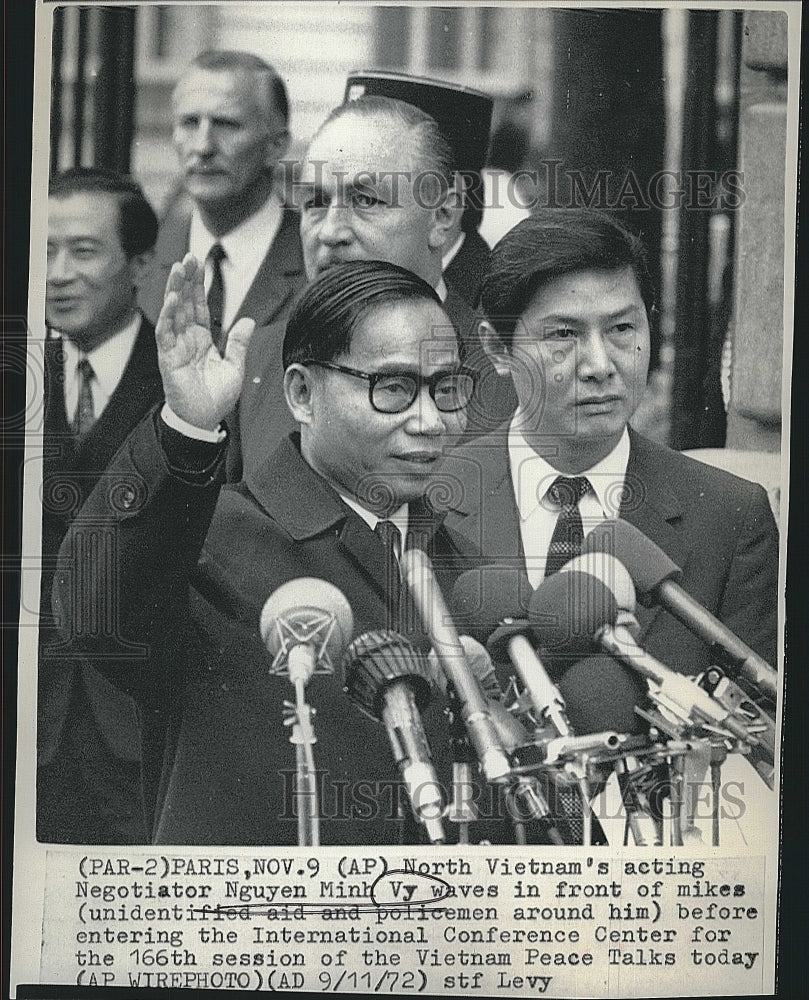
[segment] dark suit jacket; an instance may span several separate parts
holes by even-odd
[[[651,442],[630,430],[630,455],[620,516],[636,526],[662,549],[683,569],[682,587],[769,662],[776,663],[777,617],[778,533],[764,489]],[[455,451],[445,464],[443,474],[454,497],[447,523],[466,535],[490,561],[524,560],[518,515],[509,466],[507,444],[507,425]],[[707,647],[664,610],[639,608],[637,616],[642,627],[641,644],[656,657],[678,671],[693,675],[707,668],[711,661]]]
[[[233,321],[246,317],[253,318],[259,327],[272,323],[284,313],[295,293],[305,283],[299,233],[299,215],[293,209],[284,208],[281,225]],[[139,293],[139,305],[151,322],[155,324],[162,306],[166,282],[172,265],[183,258],[188,251],[190,219],[171,216],[166,219],[159,232],[152,264]]]
[[[47,764],[57,749],[71,699],[77,688],[88,700],[99,729],[113,753],[126,760],[139,760],[139,736],[133,703],[91,668],[62,660],[56,631],[48,624],[52,575],[59,547],[81,505],[101,478],[109,485],[113,481],[103,472],[129,433],[162,396],[153,326],[143,319],[126,369],[105,409],[86,436],[79,443],[69,428],[65,407],[61,340],[49,339],[45,345],[45,386],[43,484],[43,554],[38,721],[39,764]]]
[[[147,644],[151,657],[138,664],[110,661],[104,669],[140,700],[145,721],[144,766],[156,800],[155,841],[169,843],[296,844],[297,830],[289,795],[295,758],[282,719],[282,703],[293,696],[288,678],[269,675],[270,660],[257,631],[263,603],[283,583],[304,576],[320,577],[340,587],[353,610],[355,634],[387,626],[385,552],[376,535],[303,460],[290,438],[240,484],[219,491],[217,485],[195,486],[169,474],[156,437],[155,421],[147,418],[130,438],[113,466],[123,477],[142,476],[146,484],[144,505],[112,509],[101,492],[93,494],[81,516],[115,522],[120,545],[119,574],[126,612],[121,633]],[[398,831],[379,783],[396,777],[384,728],[364,716],[345,696],[340,665],[333,674],[315,675],[306,692],[316,711],[316,767],[324,770],[321,831],[323,844],[395,842]],[[442,526],[425,507],[411,511],[411,543],[424,546],[433,558],[442,586],[447,586],[473,555],[469,545]],[[437,698],[424,717],[443,782],[449,780],[447,741]],[[55,591],[56,605],[68,611],[72,594],[61,574]],[[402,628],[424,647],[424,638],[404,614]],[[339,787],[344,789],[345,805],[339,805]]]
[[[478,306],[482,283],[488,269],[491,251],[485,240],[480,235],[476,230],[466,234],[463,244],[443,273],[447,285],[455,291],[473,308]]]
[[[245,378],[239,405],[238,445],[245,471],[256,468],[296,426],[284,399],[282,358],[285,321],[255,331],[247,352]],[[479,341],[477,327],[480,316],[453,290],[449,288],[444,307],[465,346],[467,362],[479,372],[479,391],[471,407],[465,440],[492,429],[511,415],[516,407],[516,395],[510,378],[500,378],[493,369]],[[229,456],[229,480],[235,481],[233,457]]]

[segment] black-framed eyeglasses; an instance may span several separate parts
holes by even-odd
[[[426,385],[437,409],[442,412],[455,412],[465,407],[471,401],[476,379],[476,372],[463,368],[450,372],[444,371],[428,376],[417,375],[409,372],[366,372],[335,363],[310,359],[302,363],[321,367],[366,380],[369,384],[369,401],[376,411],[389,414],[404,412],[412,405],[422,386]]]

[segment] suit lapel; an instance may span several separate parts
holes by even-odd
[[[268,461],[246,472],[245,483],[256,500],[273,519],[296,541],[306,541],[320,535],[331,535],[335,538],[336,548],[355,568],[374,584],[382,599],[386,599],[388,586],[385,550],[379,538],[364,520],[343,502],[335,490],[307,464],[291,436],[284,440]],[[422,504],[417,502],[411,505],[408,544],[415,542],[429,553],[439,519]],[[308,498],[305,507],[300,504],[301,496]]]
[[[246,472],[245,482],[252,494],[270,516],[296,541],[302,542],[320,535],[333,535],[338,552],[351,561],[361,573],[375,584],[383,596],[386,588],[384,549],[378,538],[363,519],[347,506],[333,488],[307,464],[291,436],[284,440],[268,461]],[[307,497],[306,505],[300,505],[300,497]]]
[[[63,352],[60,338],[53,337],[46,340],[44,348],[45,374],[44,423],[45,434],[51,437],[66,435],[72,435],[67,418],[64,390],[64,373]]]
[[[234,322],[243,317],[253,318],[259,326],[265,326],[272,322],[284,308],[303,281],[303,268],[297,213],[285,208],[279,230],[268,250],[265,258],[235,317]]]
[[[507,445],[508,425],[504,425],[490,435],[463,449],[465,467],[461,473],[464,496],[462,505],[454,510],[454,514],[460,517],[459,527],[465,536],[479,545],[486,558],[495,560],[523,556],[518,513],[511,476]],[[452,461],[450,457],[450,469],[453,470]]]
[[[682,515],[682,504],[679,498],[671,489],[665,477],[663,464],[656,459],[653,446],[630,429],[630,455],[627,468],[626,485],[620,511],[620,517],[633,524],[662,549],[680,566],[684,566],[690,550],[677,527]]]
[[[632,524],[657,545],[681,568],[685,568],[690,550],[678,528],[682,515],[682,503],[669,486],[663,473],[664,465],[654,453],[656,447],[630,429],[630,451],[624,493],[620,513],[621,518]],[[636,615],[641,631],[641,642],[658,616],[663,613],[661,606],[647,608],[637,605]]]

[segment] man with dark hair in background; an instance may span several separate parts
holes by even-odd
[[[484,351],[477,334],[478,317],[467,302],[445,284],[443,277],[443,256],[454,220],[462,208],[457,204],[451,150],[434,119],[415,106],[392,98],[369,96],[347,103],[333,110],[311,141],[303,163],[299,184],[301,209],[301,236],[306,273],[310,281],[334,265],[351,260],[382,259],[409,269],[435,288],[460,338],[465,362],[478,372],[478,385],[469,412],[468,436],[491,429],[512,413],[516,402],[510,375],[499,376]],[[245,470],[264,459],[268,439],[276,442],[293,428],[293,421],[283,397],[280,337],[277,330],[258,330],[248,351],[245,383],[240,402],[240,429]]]
[[[610,216],[596,211],[542,209],[513,228],[495,247],[481,300],[487,317],[479,332],[495,367],[513,376],[520,403],[512,421],[456,451],[448,471],[463,483],[463,502],[448,520],[480,547],[486,558],[522,564],[533,588],[581,550],[585,535],[606,518],[624,518],[648,536],[683,570],[681,586],[771,664],[777,660],[778,531],[764,489],[647,440],[628,426],[646,387],[655,296],[641,243]],[[698,674],[712,663],[711,649],[667,612],[639,608],[642,646],[680,673]]]
[[[50,332],[45,345],[45,382],[41,615],[38,714],[37,834],[42,841],[75,843],[137,843],[146,840],[140,792],[140,744],[133,703],[90,667],[65,659],[49,614],[53,566],[61,541],[82,504],[129,432],[162,395],[153,327],[138,311],[135,297],[157,234],[157,219],[138,185],[129,179],[101,169],[76,168],[54,176],[50,182],[46,285],[46,318]]]
[[[171,266],[189,252],[205,263],[205,286],[216,343],[223,351],[229,329],[241,317],[251,317],[260,327],[283,317],[303,279],[297,214],[283,206],[275,174],[277,164],[289,148],[289,106],[285,85],[275,69],[258,56],[242,51],[209,51],[196,57],[178,81],[172,97],[173,139],[181,167],[183,188],[193,204],[190,220],[173,212],[164,221],[156,243],[154,265],[139,299],[144,312],[154,323],[162,305],[165,286]]]

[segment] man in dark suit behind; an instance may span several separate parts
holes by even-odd
[[[119,540],[118,578],[123,596],[120,637],[147,644],[149,657],[138,662],[107,655],[104,669],[144,706],[144,770],[148,799],[155,802],[155,843],[295,844],[298,834],[292,786],[296,760],[282,706],[292,695],[290,678],[274,671],[258,627],[264,601],[280,586],[302,577],[319,577],[340,588],[352,609],[354,634],[395,625],[425,652],[429,644],[391,561],[408,548],[427,550],[445,593],[473,550],[444,526],[428,500],[448,436],[464,423],[462,410],[472,391],[472,376],[460,369],[457,338],[431,286],[403,268],[373,260],[336,264],[307,288],[291,313],[284,343],[284,392],[301,431],[284,440],[243,482],[220,489],[222,454],[229,436],[221,424],[240,389],[250,324],[246,319],[234,326],[223,359],[214,351],[200,289],[200,266],[191,256],[173,271],[157,333],[167,404],[141,422],[115,460],[114,471],[126,481],[141,476],[147,488],[125,510],[96,489],[81,514],[82,520],[107,522]],[[411,822],[400,822],[391,796],[396,774],[384,729],[346,698],[340,665],[317,671],[307,686],[307,699],[316,709],[314,755],[319,777],[322,844],[374,844],[419,840]],[[75,528],[63,545],[54,593],[63,628],[81,649],[104,656],[110,644],[86,626],[109,581],[107,565],[88,565]],[[424,717],[440,782],[449,782],[448,734],[438,694]],[[312,581],[299,581],[300,599],[307,604]],[[73,586],[76,572],[85,573],[86,587]]]
[[[682,587],[770,663],[775,663],[777,646],[778,533],[764,489],[644,439],[628,426],[645,388],[654,297],[640,242],[607,215],[589,210],[543,210],[514,227],[494,249],[481,300],[488,318],[481,326],[481,337],[497,369],[513,375],[520,404],[512,421],[459,449],[445,471],[456,478],[462,500],[448,520],[480,547],[487,558],[523,567],[533,588],[576,552],[588,532],[606,518],[624,518],[640,529],[683,569]],[[638,609],[642,645],[659,659],[683,673],[698,674],[711,663],[711,651],[687,629],[662,609]]]
[[[194,206],[190,216],[170,211],[160,228],[152,267],[140,291],[139,302],[144,314],[154,323],[162,305],[165,286],[172,265],[190,252],[206,264],[205,286],[218,346],[223,350],[229,328],[241,317],[250,317],[261,327],[283,317],[303,279],[297,213],[283,206],[274,173],[288,146],[288,99],[284,83],[273,67],[256,55],[238,51],[210,51],[197,55],[178,82],[171,98],[174,122],[173,138],[181,168],[183,188]]]
[[[347,102],[363,96],[378,96],[394,98],[416,106],[434,119],[452,151],[452,168],[456,175],[458,194],[464,205],[462,212],[454,212],[442,251],[443,277],[447,285],[474,309],[478,304],[482,282],[488,267],[490,248],[478,231],[483,215],[483,182],[481,174],[487,155],[493,106],[493,99],[482,92],[453,83],[382,70],[365,70],[349,73],[344,97]]]
[[[478,340],[478,314],[442,278],[443,255],[454,219],[464,210],[453,201],[453,153],[434,119],[416,106],[395,99],[371,95],[351,101],[333,110],[313,137],[303,161],[300,181],[301,235],[307,277],[312,280],[337,263],[362,259],[381,259],[409,269],[436,289],[448,316],[460,336],[467,363],[479,372],[474,419],[466,426],[467,437],[491,429],[512,413],[517,401],[509,373],[499,378]],[[282,330],[277,326],[257,331],[248,350],[245,383],[240,402],[240,427],[244,468],[250,470],[265,457],[267,440],[278,441],[295,426],[283,397],[281,353]]]
[[[45,388],[41,615],[39,676],[37,829],[40,840],[75,843],[138,843],[146,839],[140,791],[140,737],[133,703],[89,666],[80,666],[64,657],[51,622],[50,599],[53,567],[59,546],[73,519],[127,435],[162,395],[153,328],[135,306],[136,290],[156,237],[157,219],[139,187],[129,179],[98,169],[74,169],[52,178],[49,194],[46,307],[49,336],[45,345]]]

